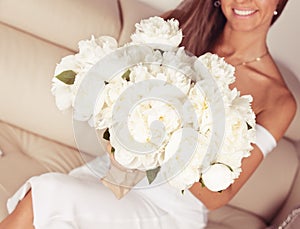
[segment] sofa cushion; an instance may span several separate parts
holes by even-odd
[[[241,210],[237,208],[235,208],[231,206],[226,206],[224,207],[219,209],[211,212],[209,214],[209,220],[206,229],[262,229],[266,227],[266,224],[257,216],[246,211]]]
[[[1,82],[0,99],[0,108],[1,106],[0,120],[4,121],[55,140],[71,146],[76,146],[73,135],[71,111],[63,113],[58,110],[55,104],[54,98],[51,93],[51,80],[53,76],[55,66],[63,56],[70,54],[67,50],[51,44],[6,26],[0,24],[0,51],[0,78]]]
[[[0,20],[4,23],[40,37],[73,50],[77,50],[77,44],[79,40],[90,38],[93,33],[95,36],[106,35],[110,35],[118,38],[121,28],[119,17],[118,0],[30,0],[23,1],[15,0],[0,0]]]
[[[230,203],[233,206],[256,214],[267,222],[270,222],[277,212],[277,211],[284,202],[290,191],[298,170],[299,163],[298,154],[293,144],[285,139],[279,141],[278,145],[264,160],[252,176]]]
[[[280,225],[288,216],[293,210],[295,208],[300,206],[300,170],[299,170],[296,178],[295,178],[291,192],[290,192],[288,197],[285,202],[285,203],[280,209],[280,210],[276,216],[272,221],[272,225]]]
[[[284,221],[282,222],[278,228],[283,229],[299,229],[300,227],[300,207],[296,207],[298,208],[293,209],[288,215]],[[269,229],[276,229],[277,227],[275,226],[273,227]]]
[[[3,186],[4,185],[0,185],[0,223],[8,214],[8,212],[6,208],[6,203],[7,199],[11,196],[9,194]]]
[[[6,208],[6,202],[8,197],[12,196],[15,191],[30,177],[47,172],[60,172],[65,173],[76,167],[80,166],[83,163],[81,155],[76,150],[46,139],[18,128],[3,122],[0,122],[0,147],[2,150],[4,155],[0,159],[0,221],[7,215]]]

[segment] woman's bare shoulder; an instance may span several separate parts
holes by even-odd
[[[260,79],[261,96],[265,96],[265,103],[264,107],[261,111],[257,116],[257,122],[267,128],[273,135],[278,141],[283,135],[293,119],[295,115],[297,107],[295,98],[285,83],[284,79],[279,71],[276,66],[269,65],[268,71],[260,72],[259,71],[255,72],[256,77]]]

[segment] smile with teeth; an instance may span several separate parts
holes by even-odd
[[[248,16],[256,12],[256,10],[241,10],[233,9],[234,13],[240,16]]]

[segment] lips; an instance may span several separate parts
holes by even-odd
[[[243,10],[233,9],[233,11],[236,15],[241,16],[248,16],[253,14],[257,11],[255,10]]]

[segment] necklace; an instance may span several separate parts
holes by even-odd
[[[239,63],[233,66],[235,66],[235,67],[243,65],[243,66],[254,62],[258,62],[262,60],[261,59],[269,54],[268,49],[265,53],[260,56],[248,61],[244,61]]]

